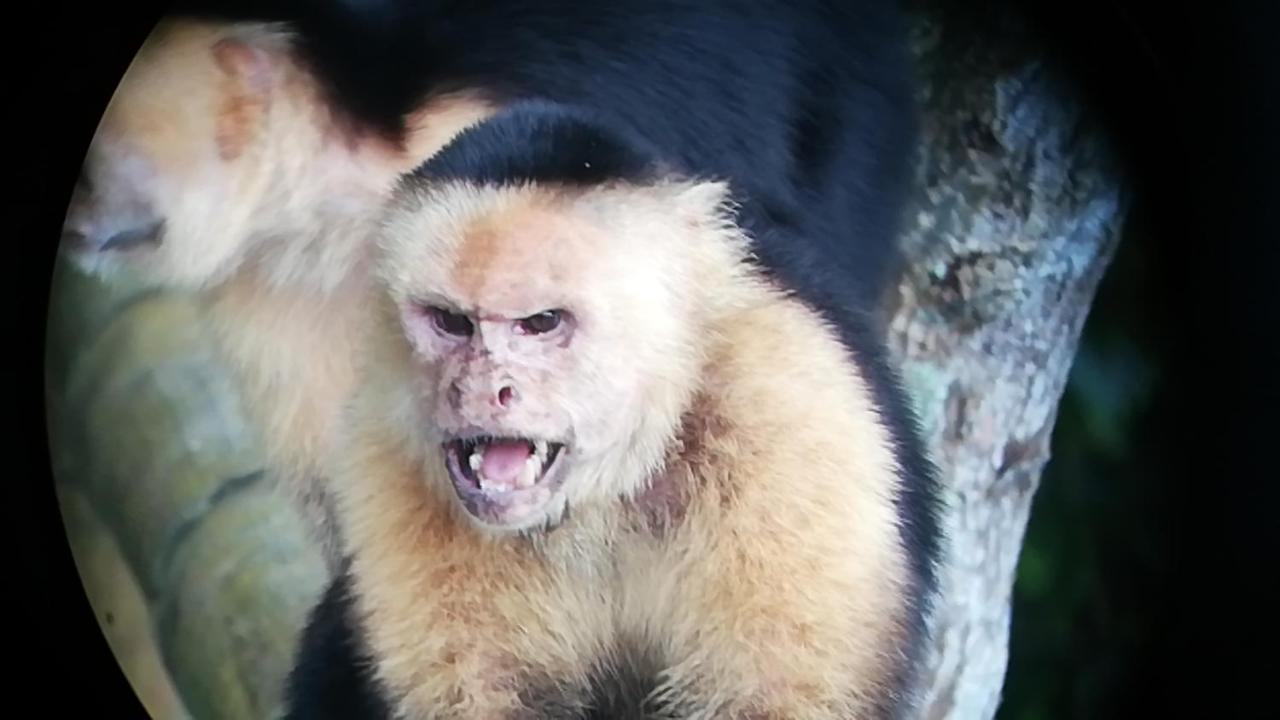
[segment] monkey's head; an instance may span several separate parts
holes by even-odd
[[[442,141],[430,132],[403,147],[401,141],[365,124],[335,101],[287,30],[276,24],[199,21],[182,18],[163,21],[145,42],[116,90],[92,140],[64,224],[62,249],[81,269],[107,278],[125,271],[151,284],[199,289],[222,280],[248,260],[260,261],[274,277],[339,272],[346,267],[346,257],[334,247],[359,243],[360,223],[370,221],[417,152],[424,153]],[[438,135],[470,116],[458,111],[459,119],[446,117]]]
[[[425,481],[446,492],[480,526],[498,532],[524,531],[558,524],[567,508],[611,502],[636,491],[659,468],[703,368],[711,319],[733,303],[731,295],[716,295],[740,264],[744,247],[725,221],[725,187],[717,183],[671,183],[640,187],[623,184],[577,188],[475,186],[459,183],[413,187],[393,205],[383,229],[380,271],[390,316],[380,343],[406,376],[390,382],[385,402],[408,411],[400,414],[389,407],[377,412],[408,418],[410,440],[426,463]]]
[[[260,141],[278,68],[272,56],[272,38],[263,31],[188,22],[164,22],[149,36],[119,84],[92,139],[64,224],[62,249],[80,268],[106,277],[127,269],[159,284],[200,285],[225,270],[239,252],[255,218],[267,174]]]

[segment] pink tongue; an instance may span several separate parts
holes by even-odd
[[[481,470],[486,479],[500,481],[513,481],[518,477],[531,453],[531,449],[525,441],[503,441],[490,444],[483,450]]]

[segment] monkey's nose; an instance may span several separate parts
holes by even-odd
[[[505,411],[510,409],[519,398],[519,394],[512,384],[491,385],[482,381],[472,383],[460,382],[451,382],[446,392],[446,399],[450,407],[457,412],[488,414],[497,409]]]
[[[500,407],[508,408],[517,396],[513,387],[509,386],[502,386],[497,393],[497,400]]]

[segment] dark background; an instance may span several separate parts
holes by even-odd
[[[1171,426],[1179,416],[1168,407],[1175,390],[1170,357],[1176,342],[1177,319],[1163,302],[1151,229],[1132,222],[1092,309],[1060,408],[1051,445],[1052,455],[1035,498],[1015,582],[1009,668],[999,720],[1117,717],[1138,690],[1151,647],[1169,621],[1168,607],[1159,595],[1170,590],[1185,530],[1176,511],[1181,491],[1169,453],[1176,448]]]
[[[1104,114],[1127,157],[1138,201],[1089,317],[1056,424],[1050,461],[1035,499],[1015,586],[1009,668],[999,720],[1134,717],[1153,712],[1164,717],[1277,717],[1259,693],[1274,676],[1267,562],[1274,544],[1275,507],[1264,494],[1280,476],[1267,457],[1274,441],[1277,361],[1274,277],[1280,231],[1273,171],[1279,126],[1275,3],[1085,3],[1027,4],[1046,40]]]
[[[1275,342],[1280,196],[1274,174],[1279,116],[1275,2],[1164,2],[1147,9],[1135,2],[1027,2],[1011,3],[1037,17],[1047,46],[1061,53],[1103,109],[1126,148],[1141,192],[1117,259],[1099,292],[1057,421],[1052,458],[1036,498],[1015,589],[1010,665],[1000,720],[1132,717],[1274,717],[1268,693],[1276,675],[1272,584],[1277,472],[1273,459],[1278,357]],[[86,703],[94,714],[143,717],[108,653],[75,575],[49,480],[42,396],[44,313],[55,242],[71,187],[101,109],[163,3],[148,1],[125,5],[30,5],[39,20],[8,20],[6,119],[11,190],[5,198],[11,219],[9,317],[21,321],[24,338],[11,344],[17,432],[8,435],[19,469],[8,482],[12,556],[27,575],[11,587],[23,606],[7,618],[24,677],[12,680],[10,695],[30,694],[53,716]],[[998,3],[973,0],[988,11]]]

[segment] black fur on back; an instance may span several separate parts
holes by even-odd
[[[403,134],[405,117],[431,95],[467,88],[504,105],[520,99],[541,99],[588,109],[650,142],[669,161],[702,176],[726,178],[748,195],[769,199],[771,210],[813,238],[825,238],[826,262],[845,267],[861,303],[877,302],[898,261],[894,246],[910,175],[917,126],[903,19],[896,0],[413,0],[177,0],[174,14],[211,19],[285,22],[297,31],[300,55],[324,83],[335,106],[369,128],[397,138]]]
[[[653,183],[674,172],[642,137],[623,128],[613,127],[585,109],[544,101],[533,100],[515,103],[487,121],[469,128],[411,174],[405,182],[442,181],[461,181],[478,185],[516,185],[531,182],[578,186],[590,186],[619,181],[640,185]]]

